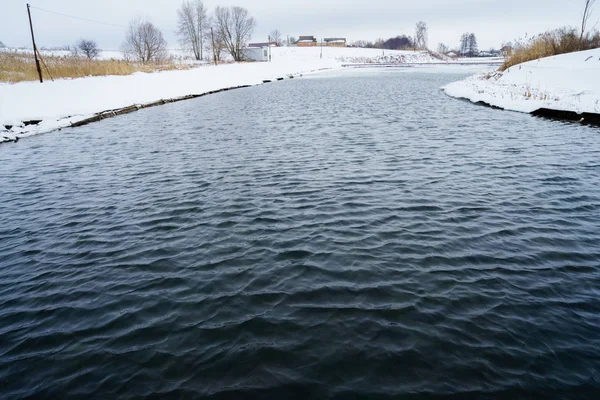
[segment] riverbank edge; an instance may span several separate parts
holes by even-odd
[[[482,100],[476,100],[463,96],[457,96],[449,94],[444,88],[440,89],[449,97],[459,100],[467,101],[472,103],[478,105],[504,111],[524,113],[536,117],[559,121],[578,122],[585,125],[600,126],[600,113],[596,113],[584,112],[578,113],[574,111],[556,109],[541,107],[529,112],[508,109]]]
[[[189,100],[223,92],[258,86],[287,79],[293,79],[307,75],[325,72],[334,70],[336,68],[323,68],[315,70],[291,74],[287,74],[283,77],[278,77],[264,80],[260,83],[227,87],[197,94],[191,94],[172,98],[162,99],[148,103],[139,104],[135,104],[115,109],[101,111],[81,118],[71,122],[74,117],[67,117],[54,121],[66,120],[64,124],[60,124],[50,129],[37,132],[31,132],[23,131],[17,134],[12,138],[2,135],[11,132],[5,127],[0,127],[7,130],[0,130],[0,144],[17,143],[19,140],[38,135],[55,132],[67,128],[71,128],[83,126],[106,119],[127,114],[144,109],[182,101]],[[36,126],[44,120],[30,120],[21,122],[26,126]]]

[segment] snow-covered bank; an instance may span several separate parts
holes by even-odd
[[[497,72],[473,76],[461,81],[447,85],[443,89],[447,94],[453,97],[467,99],[473,102],[482,102],[486,104],[508,110],[529,113],[542,109],[573,112],[578,114],[587,113],[596,114],[600,113],[600,49],[585,51],[550,57],[514,66],[503,72]]]
[[[312,72],[342,68],[346,64],[366,63],[374,65],[390,62],[397,65],[431,65],[458,66],[458,62],[451,60],[441,60],[424,51],[385,51],[374,49],[348,48],[272,48],[272,63],[247,63],[200,66],[189,70],[148,73],[138,73],[127,76],[112,76],[46,81],[43,85],[36,82],[25,82],[14,84],[0,83],[0,142],[59,129],[92,118],[99,113],[137,105],[145,105],[168,99],[177,99],[188,96],[199,95],[228,88],[257,85],[269,80],[307,74]],[[31,121],[42,121],[36,124],[26,124]]]
[[[40,84],[36,82],[26,82],[15,84],[0,83],[0,141],[42,133],[69,126],[73,123],[89,118],[102,111],[155,102],[164,99],[170,99],[193,95],[197,95],[232,87],[258,85],[264,81],[339,67],[339,63],[332,62],[328,60],[320,60],[316,62],[306,63],[275,62],[271,63],[245,63],[202,67],[181,71],[171,71],[152,73],[138,73],[127,76],[112,76],[50,81]],[[25,125],[24,121],[42,121],[36,125]],[[9,131],[4,126],[13,125]]]

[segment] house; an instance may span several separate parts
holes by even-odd
[[[249,47],[244,50],[244,59],[252,61],[269,61],[269,49],[267,45],[263,47]]]
[[[512,46],[508,45],[506,45],[501,48],[501,52],[504,57],[509,57],[512,55],[513,51],[513,50]]]
[[[272,41],[271,42],[267,42],[253,43],[248,44],[248,47],[251,48],[260,47],[258,48],[267,47],[278,47],[278,45],[276,42]]]
[[[313,36],[300,36],[298,40],[297,45],[299,47],[313,47],[317,46],[317,39]]]
[[[324,41],[327,47],[346,47],[346,38],[325,38]]]

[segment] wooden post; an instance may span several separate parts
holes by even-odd
[[[271,38],[269,34],[268,39],[267,45],[268,49],[268,61],[271,62],[271,46],[270,41],[271,43]]]
[[[212,42],[213,54],[214,64],[217,65],[217,59],[215,46],[214,35],[213,29],[211,26],[211,38]]]
[[[33,28],[31,15],[30,10],[30,5],[31,4],[27,3],[27,8],[29,20],[32,39],[33,44],[34,56],[36,64],[37,71],[39,76],[40,83],[43,83],[43,79],[42,72],[40,65],[40,64],[37,53],[37,47],[35,41],[34,32]]]
[[[320,59],[322,59],[323,55],[323,38],[321,41],[321,47],[320,51],[321,49],[320,54]]]

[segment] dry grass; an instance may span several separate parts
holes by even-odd
[[[587,33],[580,42],[578,31],[574,28],[562,28],[555,30],[546,32],[535,37],[523,43],[517,43],[514,48],[512,53],[499,70],[503,71],[513,66],[529,61],[551,56],[579,51],[592,49],[600,47],[600,32]]]
[[[70,56],[42,56],[48,69],[42,64],[42,70],[45,80],[65,78],[77,78],[89,76],[124,75],[128,75],[137,72],[150,72],[179,69],[187,69],[191,66],[169,62],[158,65],[141,65],[120,60],[91,60]],[[33,55],[14,52],[0,52],[0,82],[16,83],[26,81],[35,81],[39,79]]]

